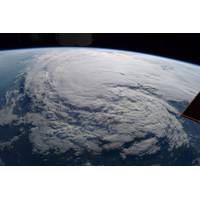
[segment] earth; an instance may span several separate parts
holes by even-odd
[[[200,66],[170,59],[132,52],[108,49],[88,48],[69,48],[46,48],[0,51],[0,165],[200,165],[200,124],[184,118],[180,115],[200,90]]]

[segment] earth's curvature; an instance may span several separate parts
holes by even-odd
[[[0,165],[195,165],[200,163],[200,125],[184,118],[180,114],[200,90],[200,68],[195,65],[159,57],[125,51],[89,48],[46,48],[42,49],[30,49],[6,51],[0,51]]]

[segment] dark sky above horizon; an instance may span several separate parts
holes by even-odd
[[[69,46],[81,46],[94,47],[109,48],[126,50],[146,53],[182,60],[188,62],[194,63],[200,65],[200,34],[161,34],[135,33],[130,34],[122,33],[118,34],[114,33],[100,33],[102,34],[94,33],[95,34],[87,33],[78,33],[62,34],[47,33],[43,34],[33,33],[21,34],[23,33],[5,34],[0,34],[0,49],[3,50],[8,49],[40,47]]]

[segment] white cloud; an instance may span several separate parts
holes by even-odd
[[[160,139],[166,140],[171,150],[181,147],[189,142],[187,134],[184,129],[180,120],[176,118],[178,111],[168,103],[168,100],[188,102],[200,87],[200,69],[194,67],[186,64],[144,55],[118,51],[87,49],[77,49],[70,48],[64,49],[41,50],[40,55],[34,58],[32,62],[28,63],[29,67],[25,75],[25,90],[23,95],[16,93],[14,105],[19,100],[19,96],[24,97],[27,95],[31,100],[31,112],[27,112],[24,116],[18,117],[18,123],[25,122],[35,126],[31,129],[30,140],[34,147],[34,152],[44,154],[48,154],[51,149],[56,153],[64,153],[72,149],[76,154],[81,156],[86,151],[94,155],[101,155],[102,151],[117,150],[124,160],[127,155],[148,155],[158,153],[162,147],[159,144]],[[9,103],[14,99],[10,97],[4,109],[0,111],[0,123],[4,124],[8,123],[12,120],[16,120],[13,115],[13,107]],[[2,118],[4,114],[7,118]],[[4,113],[12,113],[7,115]]]

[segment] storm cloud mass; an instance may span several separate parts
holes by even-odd
[[[197,144],[200,127],[194,123],[181,118],[180,114],[198,92],[200,85],[200,67],[168,59],[136,53],[114,50],[82,48],[51,48],[49,49],[39,49],[4,52],[0,54],[0,71],[3,70],[3,65],[15,66],[17,73],[13,75],[13,83],[8,88],[1,86],[2,97],[0,113],[0,163],[8,164],[41,165],[169,165],[191,164],[198,159],[200,149]]]

